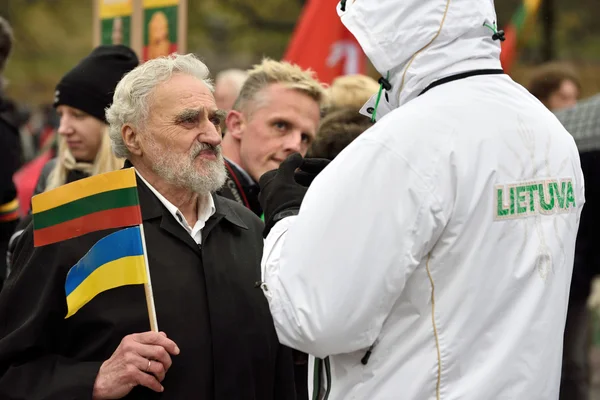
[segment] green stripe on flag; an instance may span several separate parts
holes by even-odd
[[[135,186],[127,188],[108,191],[79,199],[45,211],[33,214],[34,225],[34,229],[42,229],[91,214],[96,212],[125,207],[134,206],[139,204],[137,189]]]
[[[511,23],[516,27],[517,33],[520,33],[524,27],[527,16],[527,11],[524,5],[521,5],[515,13],[511,19]]]

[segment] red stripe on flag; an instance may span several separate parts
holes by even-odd
[[[107,229],[137,225],[142,223],[140,208],[139,206],[129,206],[120,208],[112,209],[94,213],[42,229],[34,230],[34,246],[37,247],[46,245],[80,236],[92,232]]]
[[[501,63],[503,68],[506,73],[509,73],[517,57],[517,43],[518,45],[517,28],[511,24],[504,29],[505,33],[505,39],[502,43],[500,58]]]

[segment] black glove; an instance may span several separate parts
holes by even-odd
[[[262,237],[266,237],[275,223],[285,217],[297,214],[303,199],[310,185],[314,179],[328,164],[330,160],[322,159],[303,159],[299,153],[294,153],[281,163],[279,169],[267,172],[260,177],[259,184],[260,188],[259,201],[264,213],[265,226]]]

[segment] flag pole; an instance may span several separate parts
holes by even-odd
[[[140,223],[139,226],[140,231],[145,264],[147,283],[144,284],[147,305],[150,323],[151,331],[158,332],[158,326],[153,293],[150,274],[147,249],[144,230],[143,223]]]

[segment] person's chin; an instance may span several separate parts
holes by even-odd
[[[72,155],[78,163],[79,162],[92,163],[93,161],[86,152],[75,149],[70,149],[70,151]]]

